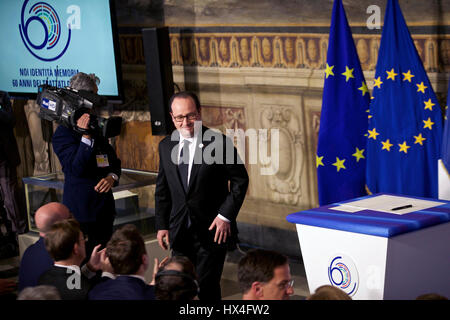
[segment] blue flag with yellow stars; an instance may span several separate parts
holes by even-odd
[[[438,160],[440,156],[442,133],[442,115],[440,106],[433,90],[416,49],[401,11],[397,0],[388,0],[385,16],[374,82],[370,112],[367,149],[367,185],[370,192],[375,193],[381,192],[437,198],[438,194]]]
[[[333,8],[330,30],[324,84],[322,107],[316,159],[318,182],[319,204],[324,205],[365,195],[366,137],[368,122],[368,108],[370,100],[370,95],[366,84],[345,12],[341,0],[335,0]]]

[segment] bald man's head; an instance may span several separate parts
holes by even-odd
[[[49,229],[55,222],[70,218],[72,216],[68,208],[63,204],[56,202],[51,202],[44,205],[39,208],[36,212],[35,217],[35,221],[36,225],[40,232],[40,236],[45,236],[45,234]]]

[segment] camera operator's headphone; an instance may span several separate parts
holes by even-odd
[[[195,278],[191,275],[187,273],[182,272],[175,270],[162,270],[157,273],[155,277],[155,280],[164,276],[177,276],[182,278],[187,279],[192,283],[194,283],[197,290],[197,294],[198,294],[200,290],[198,282]]]

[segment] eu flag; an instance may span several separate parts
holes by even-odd
[[[372,193],[383,192],[436,198],[438,194],[438,170],[437,165],[440,154],[442,134],[442,116],[438,101],[433,90],[416,49],[402,14],[397,0],[388,0],[385,16],[374,82],[373,97],[370,108],[367,150],[367,186]]]
[[[316,159],[318,182],[319,204],[324,205],[360,196],[365,194],[366,137],[368,122],[368,109],[370,98],[370,94],[367,88],[351,32],[341,0],[335,0],[333,8],[330,30],[324,84],[322,107]]]

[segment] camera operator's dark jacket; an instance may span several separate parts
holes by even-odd
[[[93,148],[82,142],[81,139],[82,135],[73,130],[61,125],[56,130],[53,136],[52,141],[54,150],[60,161],[65,178],[63,198],[63,203],[69,208],[76,219],[80,222],[91,222],[96,220],[97,215],[106,207],[114,208],[114,202],[112,191],[105,193],[98,193],[94,189],[98,182],[110,173],[114,173],[120,177],[121,169],[121,163],[112,147],[104,137],[95,137]],[[97,165],[96,155],[106,154],[108,157],[109,166],[100,168]]]

